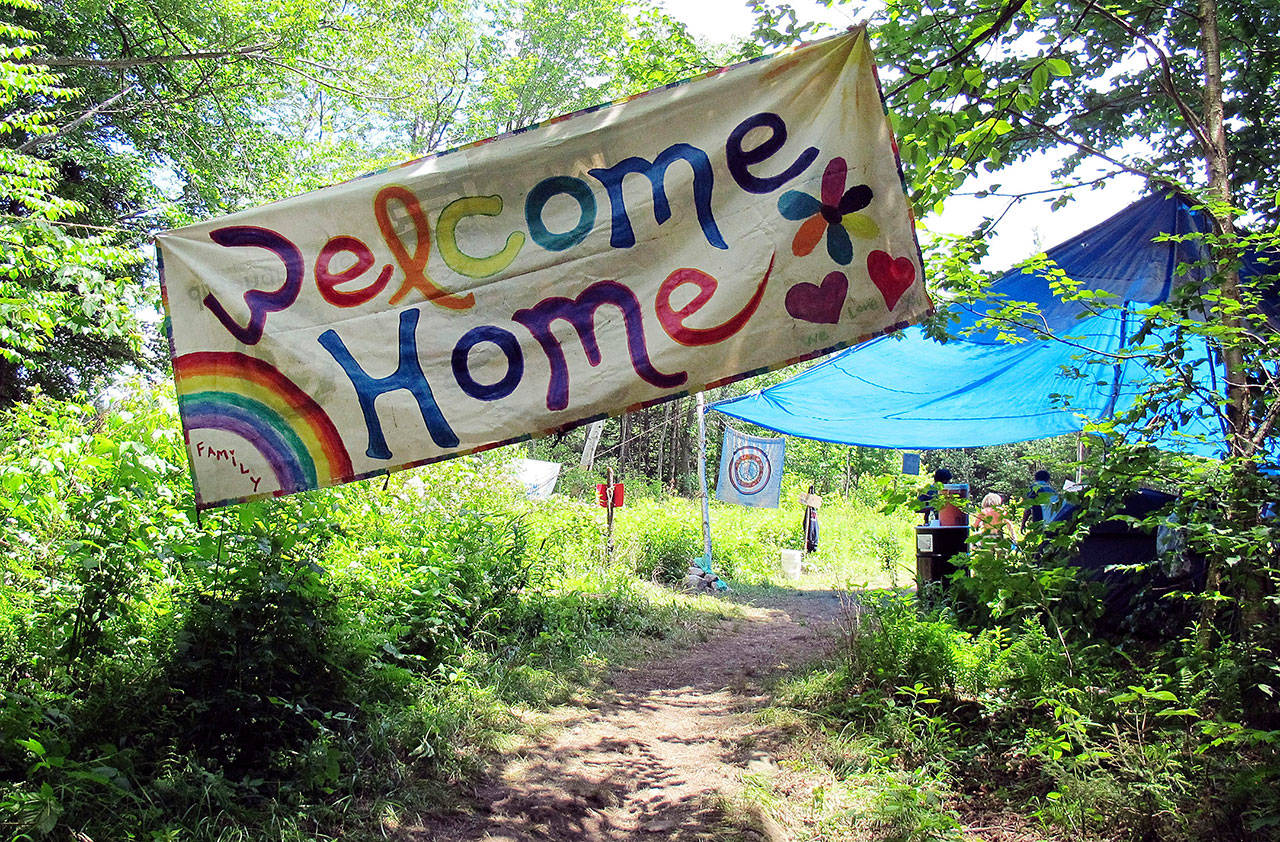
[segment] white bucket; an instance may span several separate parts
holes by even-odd
[[[795,550],[781,549],[781,568],[785,577],[791,579],[800,579],[802,570],[802,552]]]

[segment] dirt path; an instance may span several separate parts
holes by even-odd
[[[833,642],[832,624],[841,610],[838,595],[829,591],[804,591],[769,603],[768,607],[746,607],[746,618],[723,623],[707,641],[678,656],[652,661],[614,675],[611,689],[584,707],[571,708],[540,740],[510,760],[475,789],[471,812],[437,817],[407,830],[412,841],[561,842],[591,840],[724,840],[723,794],[736,792],[743,772],[770,765],[765,736],[751,714],[769,700],[764,689],[771,678],[810,662],[829,650]],[[739,839],[761,839],[763,835],[744,830]]]

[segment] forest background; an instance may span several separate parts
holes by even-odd
[[[0,476],[0,547],[0,826],[16,838],[356,838],[376,835],[406,802],[426,803],[518,725],[513,709],[559,699],[624,636],[671,637],[722,608],[679,599],[648,581],[677,577],[699,540],[693,509],[669,498],[695,492],[695,412],[689,398],[607,421],[596,470],[613,467],[643,502],[613,564],[601,563],[597,513],[571,497],[597,477],[570,471],[563,501],[538,509],[498,481],[510,453],[460,460],[396,478],[195,517],[176,418],[149,239],[156,231],[266,202],[679,79],[818,34],[788,6],[752,1],[756,30],[742,43],[705,44],[660,7],[609,0],[346,1],[0,0]],[[896,0],[866,8],[897,132],[913,204],[923,220],[972,191],[997,208],[968,235],[926,237],[929,274],[941,305],[929,328],[943,336],[955,312],[983,295],[982,255],[1003,217],[1041,198],[1088,203],[1089,188],[1123,172],[1191,197],[1215,223],[1191,293],[1138,314],[1153,327],[1136,353],[1165,376],[1129,414],[1099,428],[1109,459],[1090,462],[1089,510],[1105,519],[1130,487],[1156,476],[1184,492],[1173,513],[1209,572],[1203,595],[1187,594],[1193,626],[1167,644],[1138,649],[1093,635],[1088,583],[1013,546],[975,582],[971,602],[928,617],[885,603],[883,635],[851,642],[840,666],[793,699],[824,723],[902,724],[844,772],[878,769],[896,783],[877,818],[921,839],[955,832],[955,807],[937,794],[992,752],[1030,781],[1006,788],[1009,803],[1073,834],[1191,836],[1210,826],[1245,839],[1280,826],[1280,804],[1263,783],[1277,772],[1276,524],[1257,515],[1275,491],[1261,470],[1278,412],[1275,333],[1257,306],[1266,289],[1238,283],[1239,254],[1274,248],[1280,153],[1280,3],[1010,0],[990,6]],[[894,453],[793,440],[786,461],[792,484],[846,499],[857,525],[828,552],[860,559],[857,574],[888,585],[902,559],[910,514],[878,512],[880,494],[899,485]],[[981,489],[1015,493],[1035,466],[1071,472],[1076,442],[1055,442],[937,455]],[[743,585],[767,580],[779,546],[798,546],[798,511],[727,525],[718,564]],[[1190,411],[1222,419],[1230,458],[1212,463],[1157,454],[1142,436]],[[1215,341],[1229,373],[1223,394],[1199,394],[1166,331]],[[1047,150],[1057,154],[1046,184],[1023,188],[999,183],[1004,166]],[[529,454],[576,464],[584,431],[534,443]],[[1026,302],[1007,302],[992,318],[1053,342]],[[1060,292],[1098,309],[1113,305],[1066,282]],[[1109,363],[1081,349],[1079,376]],[[720,430],[714,414],[708,437],[714,465]],[[1006,670],[976,678],[978,660]],[[1065,559],[1073,537],[1053,538]]]

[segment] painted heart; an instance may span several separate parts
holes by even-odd
[[[785,299],[785,309],[794,318],[818,324],[835,324],[839,322],[848,289],[848,279],[842,272],[834,271],[826,276],[820,285],[811,283],[799,283],[788,290]]]
[[[916,280],[916,267],[908,257],[893,258],[889,253],[879,250],[874,250],[867,256],[867,268],[870,278],[882,294],[887,308],[892,311],[903,294]]]

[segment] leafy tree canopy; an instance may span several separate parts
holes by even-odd
[[[142,249],[156,230],[292,195],[411,157],[483,137],[695,72],[712,64],[677,21],[651,7],[612,0],[320,0],[213,0],[69,0],[44,7],[30,0],[0,0],[8,21],[0,27],[0,198],[0,404],[19,400],[35,385],[60,396],[97,388],[124,365],[159,365],[159,336],[145,333],[139,317],[157,325],[155,285]]]
[[[1105,166],[1105,174],[1084,179],[1092,183],[1120,172],[1133,172],[1154,181],[1192,187],[1207,187],[1203,154],[1208,132],[1202,110],[1205,87],[1201,13],[1198,2],[1135,2],[1122,5],[1071,0],[1009,0],[991,5],[932,0],[890,0],[886,3],[847,3],[870,20],[889,107],[896,123],[917,206],[921,211],[935,207],[972,175],[997,171],[1038,151],[1059,150],[1066,154],[1051,173],[1064,187],[1076,184],[1085,164]],[[1279,178],[1280,135],[1274,129],[1280,95],[1280,3],[1224,0],[1218,6],[1224,102],[1237,197],[1251,212],[1274,221]],[[818,25],[797,20],[794,9],[757,2],[757,36],[774,46],[814,35]],[[996,192],[1019,193],[1013,186]]]

